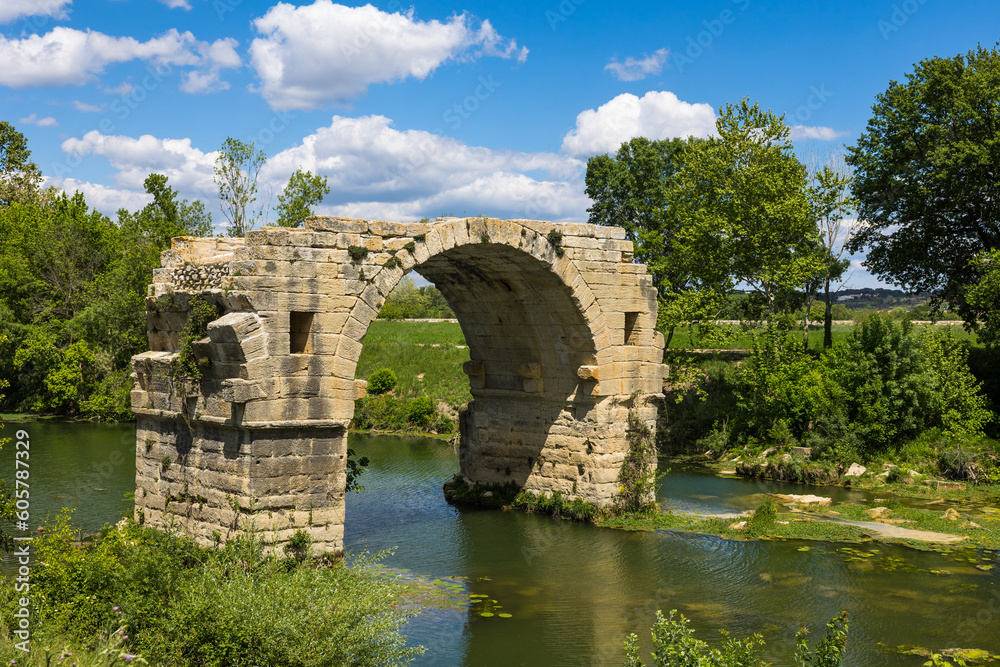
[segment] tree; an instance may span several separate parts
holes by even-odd
[[[809,280],[822,272],[825,265],[807,191],[806,170],[794,155],[788,128],[781,118],[744,99],[739,104],[722,107],[716,125],[718,135],[690,147],[668,193],[667,206],[682,223],[675,249],[678,257],[696,258],[710,272],[702,279],[723,293],[741,284],[752,289],[754,312],[748,314],[770,318],[793,303],[794,297]]]
[[[946,303],[957,310],[972,329],[992,310],[967,301],[968,287],[980,283],[983,265],[973,261],[979,254],[1000,248],[1000,93],[1000,51],[981,48],[950,58],[935,57],[921,61],[903,84],[892,81],[887,90],[876,98],[872,117],[856,146],[850,147],[847,161],[854,169],[853,191],[859,203],[858,210],[861,226],[847,248],[853,252],[867,249],[866,265],[876,276],[912,291],[933,293],[935,309]]]
[[[330,190],[326,178],[298,168],[292,175],[282,194],[278,195],[279,204],[276,208],[279,215],[277,222],[280,226],[297,228],[303,225],[305,218],[313,214],[312,206],[321,203],[325,194],[329,194]]]
[[[623,143],[615,156],[601,155],[588,159],[586,178],[586,194],[595,202],[589,209],[589,223],[622,227],[634,245],[635,259],[645,264],[658,291],[659,310],[658,327],[664,330],[668,348],[677,325],[699,319],[713,319],[721,302],[719,294],[711,290],[703,276],[709,266],[698,258],[684,255],[677,251],[677,243],[684,221],[667,205],[668,191],[674,186],[676,175],[691,147],[704,140],[694,138],[655,140],[638,137]]]
[[[1000,302],[1000,248],[980,254],[974,260],[974,269],[980,274],[980,281],[974,285],[970,285],[966,296],[970,306],[983,314],[978,326],[978,335],[980,340],[990,347],[994,347],[1000,344],[1000,310],[998,306]]]
[[[29,203],[37,195],[41,181],[41,174],[36,164],[30,161],[30,151],[27,147],[27,139],[7,121],[0,121],[0,205],[8,205],[12,203]]]
[[[827,261],[825,269],[820,277],[823,283],[825,308],[824,319],[824,348],[832,347],[832,301],[830,289],[830,280],[838,280],[850,263],[842,257],[854,230],[845,221],[857,203],[850,194],[851,170],[839,156],[832,156],[823,167],[812,171],[812,183],[809,191],[815,220],[818,226],[820,242],[827,253]],[[807,303],[806,329],[808,329],[808,308],[811,304]]]
[[[256,149],[253,142],[244,142],[230,137],[225,140],[215,161],[214,180],[218,185],[223,212],[229,222],[228,233],[230,237],[242,237],[264,216],[261,206],[255,206],[258,184],[261,170],[266,160],[266,156],[263,150]]]
[[[119,211],[119,222],[125,227],[134,227],[134,231],[142,236],[159,250],[170,248],[171,239],[178,236],[209,236],[212,231],[211,214],[205,211],[202,202],[177,201],[177,192],[168,185],[168,179],[165,175],[152,173],[144,181],[145,191],[153,197],[153,201],[134,215]]]

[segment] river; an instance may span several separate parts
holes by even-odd
[[[351,434],[351,447],[372,461],[362,480],[365,490],[348,496],[345,544],[349,553],[392,551],[381,562],[408,577],[455,582],[462,602],[471,594],[489,602],[424,611],[407,625],[409,640],[429,648],[415,666],[620,665],[624,636],[635,631],[643,640],[644,657],[649,651],[648,631],[658,609],[683,611],[700,638],[716,644],[722,627],[741,637],[758,631],[769,641],[764,657],[776,666],[793,665],[794,633],[803,623],[820,636],[826,622],[842,608],[851,613],[847,664],[860,667],[920,665],[924,659],[884,653],[877,644],[976,647],[1000,653],[1000,567],[984,573],[974,564],[1000,564],[997,554],[960,549],[942,554],[871,543],[854,547],[814,542],[746,542],[673,532],[629,533],[520,513],[457,508],[445,503],[440,487],[458,468],[457,453],[439,439]],[[32,523],[37,525],[64,506],[75,507],[74,522],[89,533],[129,512],[134,470],[134,428],[128,425],[39,422],[7,425],[6,436],[24,427],[31,436]],[[695,469],[673,470],[660,481],[659,501],[671,507],[705,513],[739,511],[758,505],[762,492],[820,493],[844,499],[851,491],[719,478]],[[6,446],[0,454],[3,477],[12,478],[14,447]]]

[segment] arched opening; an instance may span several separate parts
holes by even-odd
[[[593,478],[588,461],[596,446],[581,433],[567,433],[568,423],[587,413],[594,402],[577,370],[596,361],[597,352],[591,327],[580,307],[581,299],[548,262],[511,245],[473,242],[440,251],[412,267],[436,286],[453,309],[469,349],[469,360],[463,365],[472,400],[459,414],[461,475],[471,482],[504,484],[513,481],[517,486],[547,492],[557,490],[569,496],[589,497]],[[558,442],[558,452],[551,446],[553,435]]]

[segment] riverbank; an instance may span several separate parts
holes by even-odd
[[[966,505],[941,498],[921,498],[921,506],[906,506],[893,496],[839,502],[822,495],[761,492],[747,497],[757,508],[740,512],[701,512],[671,508],[663,503],[652,511],[637,513],[617,513],[576,500],[570,501],[557,494],[549,496],[525,492],[513,485],[470,485],[457,476],[444,485],[445,498],[453,504],[545,514],[570,520],[590,522],[599,527],[628,531],[674,531],[710,535],[737,540],[803,540],[853,544],[873,542],[903,545],[922,550],[947,550],[958,546],[990,552],[1000,550],[1000,509],[984,505]],[[981,489],[977,498],[996,498],[1000,489]]]

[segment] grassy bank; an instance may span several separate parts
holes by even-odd
[[[457,412],[471,400],[468,379],[462,371],[462,364],[469,359],[469,353],[459,324],[447,322],[412,322],[376,320],[369,326],[356,372],[358,378],[369,380],[369,396],[356,402],[354,424],[357,429],[386,432],[427,432],[445,434],[457,432]],[[371,382],[372,375],[383,369],[390,369],[397,380],[388,392],[377,393],[376,383]]]

